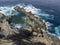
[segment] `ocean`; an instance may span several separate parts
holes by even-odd
[[[14,10],[15,13],[13,14],[14,16],[12,21],[13,23],[16,23],[14,26],[17,28],[21,27],[22,23],[19,22],[23,22],[22,20],[19,20],[20,19],[21,15],[24,15],[22,12],[21,15],[20,15],[20,13],[13,9],[16,5],[21,6],[28,10],[30,9],[31,12],[34,14],[36,14],[36,16],[41,17],[43,20],[45,20],[45,22],[48,29],[48,32],[50,34],[58,37],[58,38],[60,38],[60,22],[59,19],[60,19],[60,10],[59,7],[60,7],[59,5],[59,0],[58,1],[55,1],[53,0],[53,1],[50,1],[48,0],[44,2],[44,1],[41,0],[38,0],[37,1],[35,0],[35,1],[31,0],[30,1],[26,0],[24,1],[24,0],[21,1],[21,0],[18,0],[16,1],[16,0],[14,0],[13,1],[11,0],[10,2],[9,0],[2,0],[0,1],[0,10],[2,10],[2,11],[0,11],[0,13],[2,13],[7,16],[11,15],[11,11]],[[26,26],[26,24],[24,24],[23,26]],[[34,8],[33,10],[32,8]],[[16,21],[16,20],[18,20]],[[19,17],[20,16],[20,17]]]

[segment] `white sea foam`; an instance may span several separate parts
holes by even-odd
[[[60,26],[56,27],[55,26],[55,31],[56,35],[60,36]]]
[[[53,17],[55,16],[44,13],[43,14],[41,9],[39,9],[36,8],[30,4],[29,5],[21,4],[17,4],[19,5],[15,5],[18,6],[20,6],[20,8],[24,8],[26,11],[27,12],[32,12],[30,13],[34,14],[38,16],[41,16],[47,19],[53,19]],[[2,13],[7,16],[11,15],[12,9],[15,13],[16,14],[18,14],[18,11],[17,13],[15,9],[14,11],[14,8],[15,6],[5,6],[7,7],[0,7],[0,11],[1,9],[0,13]],[[14,15],[15,14],[13,14],[13,15]]]
[[[30,5],[21,4],[20,4],[16,5],[16,6],[20,6],[20,7],[25,9],[26,12],[32,12],[30,13],[35,14],[35,16],[39,17],[40,16],[42,18],[46,18],[42,21],[45,22],[47,28],[48,30],[50,26],[54,24],[49,23],[51,22],[46,22],[45,19],[50,19],[50,20],[54,19],[54,16],[49,14],[43,13],[42,9],[38,9],[33,6],[29,4]],[[7,16],[12,15],[18,15],[16,14],[20,13],[15,10],[14,9],[15,6],[12,6],[13,7],[8,6],[6,7],[0,7],[0,11],[1,9],[0,13],[2,13]],[[57,35],[55,36],[60,37],[60,25],[59,27],[55,27],[55,33],[57,34],[53,34],[48,32],[48,34],[55,35],[53,36]],[[18,24],[15,25],[16,28],[20,28],[22,26]],[[14,14],[11,14],[12,11],[14,11]]]
[[[15,26],[13,27],[20,29],[22,26],[19,24],[15,24]]]
[[[3,14],[8,16],[9,14],[10,16],[11,11],[11,7],[0,7],[0,11],[1,9],[0,13],[4,13]]]
[[[49,34],[55,36],[60,39],[60,26],[56,27],[54,27],[55,29],[55,33],[46,32]],[[45,32],[45,31],[44,30],[44,32]]]
[[[31,5],[28,5],[23,7],[26,11],[27,12],[32,12],[30,13],[34,14],[38,16],[41,16],[47,19],[52,19],[50,20],[54,19],[54,16],[49,14],[43,13],[44,12],[40,9],[38,9]]]
[[[27,5],[27,6],[23,8],[27,11],[25,12],[31,12],[33,14],[37,14],[38,13],[38,9],[31,5]]]
[[[54,24],[52,24],[49,22],[45,22],[46,26],[47,29],[51,29],[49,28]]]

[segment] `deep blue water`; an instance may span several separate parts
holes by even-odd
[[[0,0],[0,6],[13,6],[17,4],[23,3],[27,4],[31,4],[35,7],[41,9],[42,9],[43,12],[48,13],[46,14],[54,15],[54,19],[53,20],[51,19],[47,19],[43,17],[42,18],[49,22],[53,24],[52,28],[53,27],[51,30],[48,31],[55,34],[59,36],[60,36],[60,0]],[[18,16],[15,16],[16,19]],[[56,27],[56,28],[55,29],[55,27]]]
[[[11,5],[15,5],[20,3],[31,4],[36,7],[39,8],[41,8],[45,11],[47,12],[45,13],[54,14],[55,18],[55,21],[59,23],[60,23],[59,18],[60,20],[60,0],[45,0],[47,1],[43,0],[0,0],[0,6],[5,6],[9,5],[7,6]],[[51,10],[49,9],[54,10],[54,12],[48,11]]]

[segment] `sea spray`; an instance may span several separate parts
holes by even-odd
[[[32,12],[30,13],[35,14],[35,16],[42,18],[42,19],[46,21],[44,21],[46,23],[46,27],[49,29],[48,27],[51,26],[52,23],[48,22],[50,23],[46,22],[47,21],[45,20],[50,20],[54,19],[54,16],[46,13],[43,13],[42,9],[38,9],[33,6],[34,5],[28,4],[29,5],[23,4],[17,4],[16,6],[19,6],[22,8],[24,8],[26,12]],[[2,13],[6,16],[13,15],[18,15],[20,13],[18,11],[14,10],[14,8],[15,6],[8,6],[4,7],[0,7],[0,13]],[[54,28],[55,32],[56,33],[52,33],[48,32],[48,34],[55,35],[58,37],[60,37],[60,27],[54,27],[55,29]],[[16,28],[20,28],[22,26],[18,24],[15,25]],[[13,14],[11,13],[13,10],[14,13]],[[53,25],[54,25],[54,24],[53,23]],[[52,31],[53,31],[53,30],[52,29]]]

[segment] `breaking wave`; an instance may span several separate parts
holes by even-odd
[[[54,24],[46,20],[54,20],[54,15],[52,15],[48,14],[43,11],[41,10],[43,9],[38,9],[33,6],[34,5],[28,4],[30,5],[26,4],[19,4],[17,5],[16,6],[20,6],[20,7],[25,9],[26,12],[31,12],[32,14],[36,14],[34,15],[43,19],[43,20],[46,24],[47,29],[49,30],[49,34],[54,35],[58,37],[60,37],[60,26],[56,27],[55,28]],[[20,13],[18,11],[14,10],[14,8],[15,6],[3,6],[5,7],[0,7],[0,13],[4,14],[5,16],[14,15],[18,15]],[[13,25],[17,28],[21,27],[21,25],[17,24]],[[12,15],[12,11],[14,11],[14,13]]]

